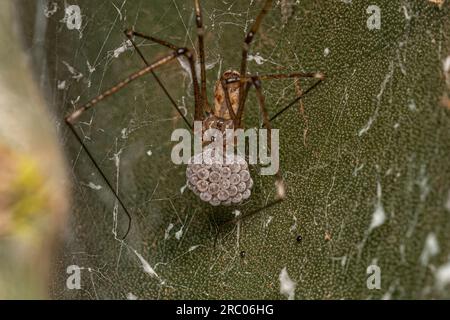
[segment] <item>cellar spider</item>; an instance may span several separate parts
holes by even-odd
[[[263,19],[271,8],[273,0],[266,0],[263,7],[246,36],[243,43],[240,71],[226,71],[217,82],[214,91],[214,106],[209,105],[206,82],[206,74],[204,44],[204,29],[200,0],[194,0],[198,41],[198,57],[194,56],[191,49],[177,46],[166,41],[131,30],[126,30],[125,34],[146,66],[132,74],[111,88],[80,107],[64,119],[66,123],[98,171],[124,211],[129,220],[126,232],[122,240],[126,238],[130,230],[132,217],[119,195],[103,172],[98,164],[74,127],[81,115],[101,101],[111,96],[135,80],[148,74],[152,75],[188,127],[193,131],[193,126],[187,119],[154,71],[158,68],[183,56],[189,63],[190,71],[192,78],[195,105],[194,112],[194,121],[201,121],[203,129],[214,128],[219,130],[244,128],[242,119],[248,93],[251,87],[255,87],[260,111],[263,116],[263,128],[267,129],[270,137],[272,127],[271,123],[282,114],[293,106],[321,83],[325,77],[322,72],[257,75],[251,75],[247,73],[247,65],[249,48],[260,27]],[[249,174],[247,162],[242,157],[238,157],[235,163],[228,165],[189,164],[187,170],[188,187],[201,197],[203,201],[208,202],[212,205],[221,205],[238,204],[249,197],[253,182]],[[270,118],[265,106],[265,98],[262,91],[262,81],[267,80],[292,78],[296,81],[302,78],[311,78],[316,79],[315,83],[306,90],[297,95],[294,100]],[[171,50],[169,54],[162,58],[151,63],[146,59],[134,39],[139,38],[156,43]],[[248,216],[274,205],[284,200],[286,196],[285,185],[280,170],[275,175],[276,195],[274,200],[263,207],[246,214]],[[200,84],[199,84],[195,67],[197,57],[200,61]]]

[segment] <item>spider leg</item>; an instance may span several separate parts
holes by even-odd
[[[261,11],[257,17],[246,37],[244,41],[242,53],[242,57],[240,70],[240,74],[242,77],[246,77],[247,65],[247,61],[249,49],[252,42],[255,36],[259,29],[263,19],[266,15],[272,5],[273,0],[266,0],[264,5]],[[244,86],[245,81],[242,78],[240,82],[239,101],[239,106],[235,123],[235,127],[239,127],[245,103],[245,98],[246,94]]]
[[[306,90],[301,92],[297,97],[297,98],[282,109],[269,119],[270,123],[283,113],[302,99],[311,91],[315,88],[325,80],[325,75],[320,72],[311,72],[309,73],[298,73],[276,74],[271,74],[261,75],[255,76],[249,75],[245,77],[239,77],[227,79],[225,82],[227,84],[238,82],[247,83],[253,83],[255,77],[259,80],[276,80],[294,78],[298,80],[302,78],[306,78],[317,79],[317,80],[311,87]],[[236,115],[238,123],[241,122],[245,105],[238,110],[238,114]],[[245,101],[248,94],[248,87],[243,89],[244,94],[243,98]],[[265,123],[262,127],[267,127]]]
[[[296,98],[286,106],[283,108],[270,118],[270,122],[272,122],[286,111],[296,104],[301,100],[310,92],[318,86],[325,80],[321,79],[318,79],[316,82],[307,89],[301,92],[302,93],[296,97],[298,98]]]
[[[190,66],[194,91],[195,106],[194,119],[196,121],[202,121],[204,117],[203,100],[200,91],[198,83],[197,74],[195,64],[195,57],[188,49],[179,47],[166,41],[131,30],[126,30],[125,33],[129,39],[132,39],[134,36],[157,43],[170,49],[176,52],[180,50],[187,50],[186,54],[182,54],[188,59]]]
[[[126,207],[118,194],[118,193],[101,169],[99,165],[89,150],[84,144],[83,140],[77,132],[74,126],[71,122],[66,122],[68,126],[74,135],[76,139],[88,156],[88,157],[94,165],[94,166],[98,171],[112,193],[117,200],[124,211],[129,221],[126,232],[122,238],[122,240],[125,240],[129,233],[131,229],[131,225],[132,217],[130,213]]]
[[[236,116],[231,104],[230,97],[228,90],[228,84],[226,80],[222,77],[221,82],[222,87],[224,91],[225,99],[228,111],[232,120],[235,120]]]
[[[297,103],[311,91],[324,81],[325,75],[319,72],[315,72],[311,73],[301,73],[279,74],[272,74],[257,76],[250,76],[228,79],[226,84],[241,81],[239,82],[248,84],[245,90],[244,100],[248,94],[249,84],[253,84],[255,87],[259,106],[263,116],[263,128],[267,128],[269,131],[269,150],[271,147],[271,122],[274,120],[284,112]],[[296,99],[278,112],[273,117],[269,118],[267,110],[265,107],[265,99],[262,90],[261,80],[284,79],[288,78],[293,78],[297,79],[304,78],[314,78],[318,80],[306,90],[301,92]],[[286,199],[286,190],[284,181],[282,177],[281,170],[279,170],[275,176],[276,196],[274,200],[261,207],[251,211],[241,216],[237,217],[222,224],[220,227],[231,224],[233,224],[243,219],[245,219],[258,213],[283,201]]]
[[[187,49],[180,49],[162,58],[142,69],[134,73],[111,88],[79,108],[65,118],[65,121],[86,153],[92,162],[115,197],[126,214],[129,220],[128,228],[122,240],[126,238],[131,228],[131,215],[109,180],[103,172],[95,159],[75,129],[74,125],[82,114],[86,111],[94,107],[98,103],[116,93],[135,80],[151,72],[155,69],[175,59],[179,56],[188,53]]]
[[[232,78],[230,82],[230,79],[225,79],[225,78],[223,75],[220,80],[224,93],[226,105],[229,113],[232,120],[236,123],[237,116],[232,106],[228,89],[228,85],[231,83],[240,81],[240,79],[239,78],[233,79]],[[247,97],[249,88],[250,88],[252,84],[251,82],[247,82],[247,86],[244,89],[245,94],[243,98],[245,100]]]
[[[294,78],[298,79],[305,78],[311,78],[315,79],[324,80],[325,79],[325,75],[321,72],[310,72],[306,73],[302,72],[296,72],[292,73],[274,74],[257,75],[257,78],[262,81],[265,80],[274,80],[285,79]],[[251,75],[249,75],[245,77],[241,77],[244,82],[251,82],[255,76]],[[233,78],[235,79],[229,79],[228,82],[236,82],[242,80],[239,78],[240,79]]]
[[[205,58],[204,39],[205,29],[204,29],[202,12],[199,0],[195,0],[195,6],[196,20],[198,40],[198,45],[200,62],[201,78],[201,90],[202,100],[204,104],[203,107],[205,111],[210,112],[211,110],[208,101],[206,82],[206,65]]]
[[[187,126],[192,130],[193,128],[189,121],[187,119],[183,112],[181,110],[160,79],[152,69],[151,73],[154,78],[166,95],[169,99],[174,108],[175,108],[184,121]],[[125,34],[133,46],[135,50],[141,58],[145,64],[145,65],[149,66],[149,64],[142,52],[137,45],[133,39],[133,37],[126,31],[125,30]]]
[[[189,51],[185,48],[182,48],[177,51],[175,51],[168,55],[147,66],[132,74],[117,84],[98,96],[94,98],[84,105],[80,107],[71,114],[66,117],[65,120],[68,123],[74,124],[81,115],[86,111],[94,107],[98,103],[116,93],[121,90],[129,84],[139,78],[151,72],[155,69],[177,58],[182,55],[186,55]]]
[[[255,87],[258,100],[259,107],[263,115],[263,119],[264,125],[268,131],[268,135],[269,151],[271,152],[272,147],[271,144],[271,123],[270,123],[267,110],[265,106],[265,97],[262,90],[261,80],[257,77],[253,77],[252,82]],[[276,186],[276,202],[282,201],[285,199],[286,195],[285,185],[282,176],[280,168],[275,176],[276,178],[275,184]]]

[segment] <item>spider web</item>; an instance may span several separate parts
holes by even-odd
[[[447,8],[408,1],[378,1],[383,13],[382,28],[377,33],[367,29],[367,1],[332,1],[333,5],[314,1],[276,0],[249,52],[249,70],[252,74],[323,71],[329,75],[326,85],[313,91],[309,97],[274,123],[281,135],[281,168],[289,190],[289,201],[247,220],[219,229],[217,224],[240,213],[229,209],[215,209],[202,204],[186,187],[184,166],[174,166],[170,160],[172,131],[185,125],[162,91],[150,76],[137,81],[84,115],[76,128],[133,215],[131,234],[123,242],[120,238],[129,222],[101,177],[64,125],[62,118],[78,106],[101,93],[144,65],[122,32],[128,28],[197,50],[193,2],[178,0],[51,1],[41,0],[34,3],[19,1],[23,14],[35,12],[25,37],[34,65],[34,71],[53,111],[55,124],[70,163],[73,186],[73,212],[64,243],[64,254],[55,265],[54,298],[124,299],[225,298],[333,298],[448,297],[448,292],[436,290],[439,272],[430,273],[431,266],[445,273],[449,248],[444,226],[448,226],[450,174],[444,160],[448,155],[449,120],[437,101],[445,90],[443,62],[449,54]],[[262,1],[203,0],[209,101],[216,79],[226,70],[239,68],[243,38],[262,6]],[[156,71],[188,119],[193,119],[192,80],[183,63],[176,61]],[[263,86],[270,115],[283,107],[311,82],[265,81]],[[274,194],[273,179],[257,177],[254,195],[240,210],[241,214],[256,206],[265,205]],[[366,270],[369,265],[380,265],[387,276],[382,291],[366,290]],[[66,267],[77,264],[82,270],[82,290],[66,290]],[[254,93],[250,93],[244,122],[248,128],[258,126],[261,120]],[[168,53],[165,49],[145,41],[137,41],[147,59],[152,62]],[[422,80],[425,76],[436,80],[439,90],[431,88]],[[420,286],[414,281],[417,267],[420,271]]]

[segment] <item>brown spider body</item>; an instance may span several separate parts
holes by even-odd
[[[242,57],[239,72],[232,70],[226,71],[216,83],[214,90],[214,101],[212,109],[208,103],[204,40],[205,32],[200,4],[200,0],[194,0],[198,41],[198,56],[200,64],[200,79],[198,80],[196,69],[196,58],[191,49],[181,47],[161,39],[131,30],[126,30],[125,35],[142,60],[145,66],[122,80],[112,87],[75,110],[64,119],[66,123],[98,171],[129,219],[128,228],[123,238],[124,240],[131,228],[131,215],[117,192],[85,144],[84,140],[76,130],[75,125],[83,113],[145,75],[152,74],[154,78],[188,127],[195,130],[201,130],[193,126],[179,107],[162,82],[154,72],[158,68],[183,56],[187,59],[192,77],[193,96],[195,101],[194,120],[202,123],[201,129],[205,132],[209,129],[217,129],[225,135],[227,129],[235,130],[243,128],[243,115],[248,91],[251,87],[255,88],[258,101],[259,109],[263,116],[264,126],[271,133],[271,122],[295,105],[307,94],[319,85],[324,79],[324,74],[317,72],[300,72],[285,74],[252,75],[247,73],[247,64],[249,49],[261,25],[263,19],[271,8],[273,0],[265,0],[262,8],[246,35],[242,49]],[[223,161],[218,161],[213,155],[215,149],[207,143],[203,145],[203,152],[193,157],[187,167],[186,175],[188,187],[204,201],[214,206],[223,205],[237,205],[250,198],[253,181],[250,175],[248,164],[243,155],[235,154],[231,160],[227,154],[223,154]],[[296,79],[297,81],[302,78],[317,79],[315,83],[306,90],[302,90],[293,101],[270,118],[265,107],[265,100],[261,83],[264,80]],[[171,50],[167,55],[153,62],[148,61],[135,41],[135,38],[143,39],[158,44]],[[286,197],[285,187],[280,169],[275,176],[276,198],[262,208],[255,210],[252,214],[278,203]],[[230,141],[223,139],[224,143],[234,143],[234,139]],[[292,0],[283,2],[291,5]]]
[[[186,174],[188,187],[203,201],[215,206],[224,205],[226,206],[239,204],[250,197],[253,181],[250,175],[248,164],[243,157],[236,155],[231,163],[226,163],[227,155],[223,154],[223,162],[217,162],[211,159],[208,149],[209,140],[203,143],[204,149],[202,153],[203,158],[200,164],[195,162],[196,156],[193,157],[187,167]],[[202,122],[202,126],[203,132],[209,129],[216,129],[223,133],[224,148],[227,143],[234,143],[226,139],[226,130],[229,129],[235,130],[235,126],[233,116],[237,114],[239,106],[239,94],[240,86],[239,82],[234,82],[224,85],[224,81],[231,79],[239,79],[240,73],[236,71],[226,71],[216,83],[214,91],[214,105],[212,111]],[[230,106],[233,111],[234,115],[230,114]]]
[[[228,129],[235,129],[234,121],[227,105],[225,89],[222,82],[231,79],[235,79],[240,77],[240,73],[234,70],[230,70],[223,73],[222,77],[216,82],[214,90],[214,104],[211,112],[203,121],[202,129],[205,131],[209,129],[215,129],[219,130],[223,133]],[[227,85],[229,102],[234,114],[237,114],[239,106],[239,82],[234,82]]]
[[[234,70],[230,70],[225,72],[220,80],[217,81],[215,86],[214,93],[214,103],[213,112],[215,116],[221,119],[226,120],[231,120],[232,118],[228,109],[226,100],[225,91],[223,86],[221,80],[235,79],[240,77],[240,73]],[[237,114],[239,105],[239,96],[240,92],[239,88],[240,86],[239,82],[234,82],[227,85],[229,98],[231,106],[233,110],[234,114]]]

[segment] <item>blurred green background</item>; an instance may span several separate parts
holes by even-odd
[[[449,230],[450,226],[450,110],[443,102],[449,93],[450,45],[449,5],[438,6],[426,0],[326,1],[275,1],[252,47],[248,71],[255,73],[324,71],[328,80],[304,100],[304,113],[296,106],[274,123],[281,136],[281,166],[288,189],[287,201],[239,223],[220,228],[218,223],[234,217],[230,209],[215,209],[202,204],[185,186],[185,168],[170,163],[171,132],[184,125],[151,76],[138,81],[85,115],[77,128],[105,173],[118,189],[133,216],[131,233],[123,243],[114,236],[116,222],[119,236],[124,233],[128,222],[123,212],[115,210],[115,199],[61,119],[78,105],[97,95],[144,64],[126,42],[122,30],[129,28],[164,39],[179,45],[194,47],[196,43],[193,1],[175,0],[125,1],[74,1],[18,0],[13,2],[16,24],[35,77],[53,114],[52,119],[66,152],[74,194],[72,212],[62,248],[52,265],[51,298],[62,299],[284,299],[290,295],[297,299],[373,299],[450,298]],[[206,48],[210,101],[214,82],[224,70],[239,67],[242,40],[264,1],[212,0],[202,2],[206,32]],[[175,62],[157,71],[179,105],[185,107],[191,120],[193,112],[193,100],[190,79],[179,63]],[[263,82],[270,114],[281,108],[295,96],[295,84],[290,80]],[[265,203],[275,194],[271,177],[257,177],[254,195],[240,210],[244,213]],[[66,285],[67,269],[71,264],[81,267],[81,290],[69,290]],[[368,290],[366,283],[368,266],[376,264],[381,268],[381,290]],[[245,119],[247,127],[258,126],[260,118],[253,92],[249,97]],[[372,31],[367,26],[369,5],[377,5],[381,10],[381,29]],[[168,51],[150,43],[137,41],[150,61],[162,57]],[[292,291],[280,290],[280,279],[285,283],[295,283]],[[303,81],[302,89],[311,83]]]

